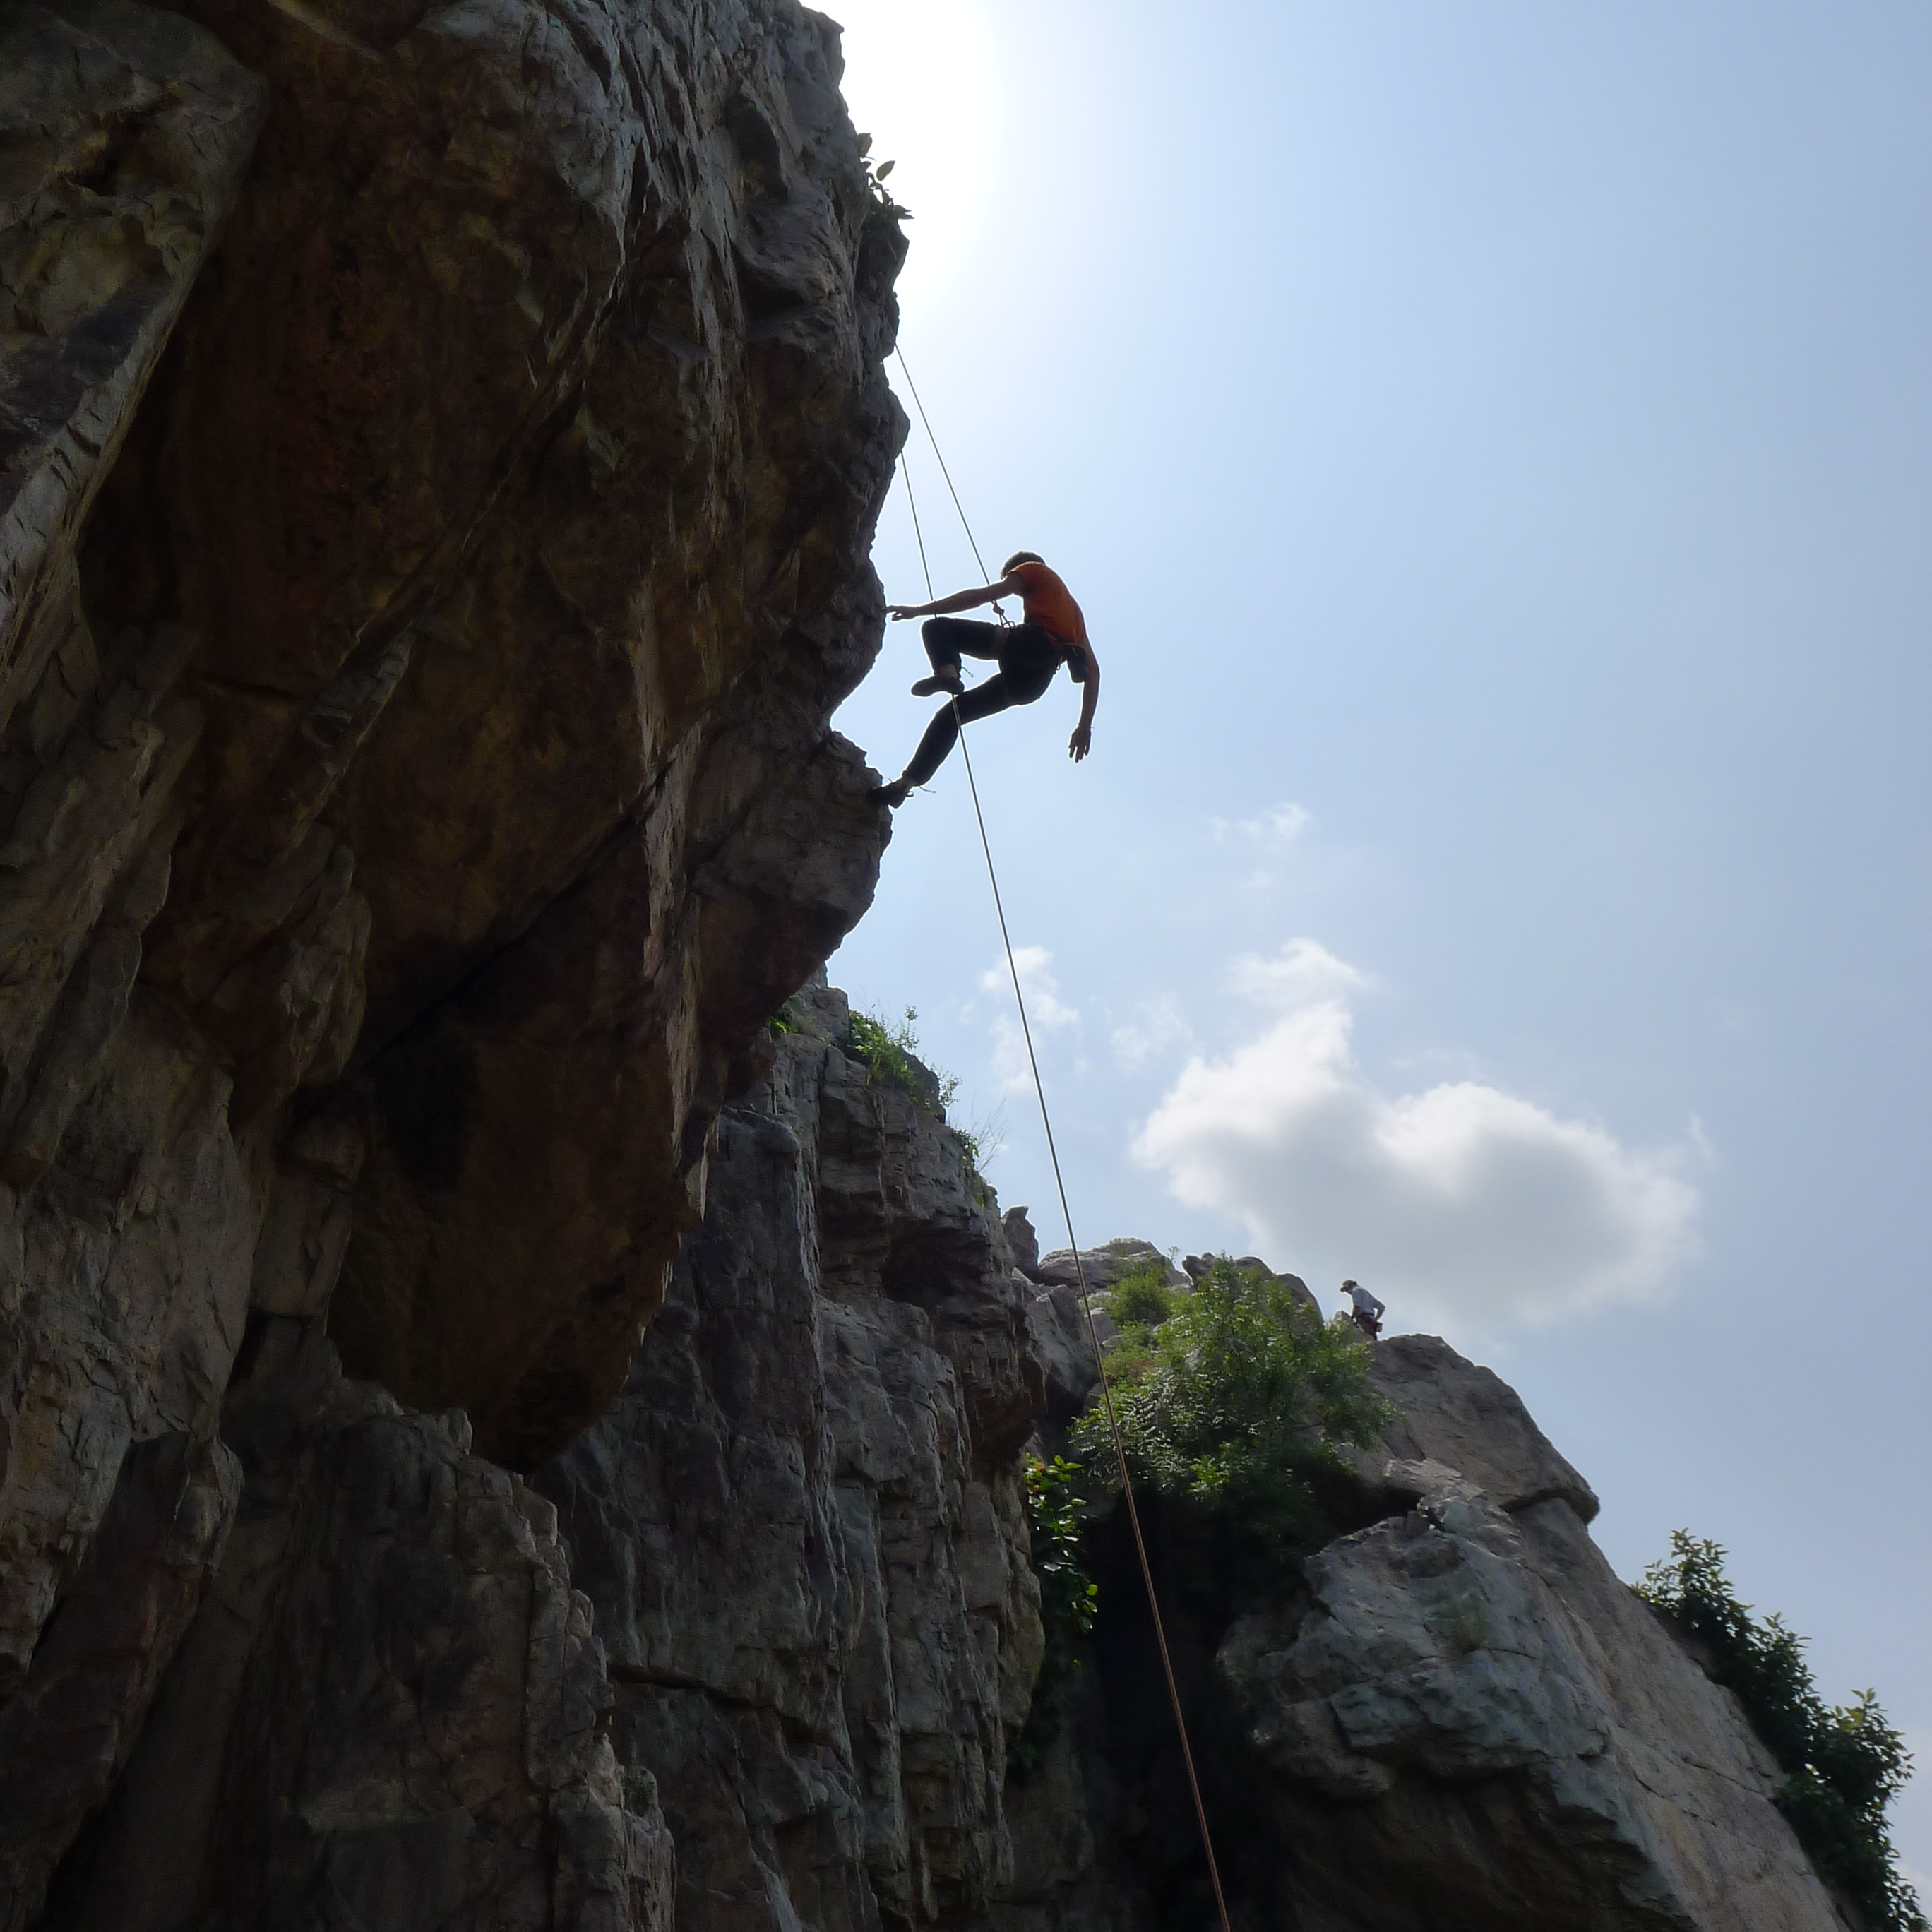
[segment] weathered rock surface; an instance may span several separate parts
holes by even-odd
[[[1330,1542],[1262,1606],[1217,1614],[1189,1576],[1162,1574],[1164,1609],[1238,1916],[1306,1932],[1536,1932],[1559,1925],[1602,1932],[1842,1932],[1844,1923],[1773,1801],[1780,1774],[1730,1694],[1714,1686],[1605,1562],[1585,1528],[1597,1499],[1501,1380],[1432,1337],[1406,1336],[1377,1345],[1370,1369],[1377,1389],[1401,1410],[1379,1450],[1358,1456],[1350,1511],[1370,1526]],[[987,1916],[1000,1932],[1069,1924],[1109,1931],[1199,1912],[1203,1871],[1177,1803],[1181,1771],[1153,1683],[1150,1630],[1121,1545],[1104,1573],[1111,1599],[1070,1726],[1031,1781],[1007,1796],[1016,1850],[1015,1874]]]
[[[1538,1429],[1515,1392],[1491,1370],[1468,1361],[1438,1337],[1412,1334],[1390,1336],[1376,1345],[1370,1358],[1370,1376],[1376,1392],[1400,1412],[1383,1438],[1391,1457],[1418,1462],[1431,1461],[1455,1469],[1498,1508],[1514,1512],[1553,1498],[1566,1502],[1585,1524],[1594,1520],[1600,1506],[1593,1490]]]
[[[1077,1263],[1072,1249],[1059,1249],[1048,1252],[1029,1273],[1043,1286],[1077,1288],[1083,1276],[1088,1292],[1102,1293],[1127,1274],[1157,1264],[1169,1286],[1185,1288],[1190,1285],[1190,1277],[1173,1265],[1163,1250],[1139,1238],[1118,1238],[1095,1248],[1079,1251]]]
[[[259,1539],[221,1540],[236,1500],[216,1440],[235,1369],[278,1324],[328,1325],[358,1371],[424,1412],[464,1407],[496,1462],[535,1462],[593,1419],[616,1390],[704,1194],[706,1143],[720,1107],[763,1064],[765,1021],[863,910],[888,829],[860,756],[826,722],[878,649],[882,606],[865,554],[904,424],[883,380],[902,238],[878,208],[842,101],[836,29],[788,0],[456,0],[454,4],[37,0],[0,10],[0,1782],[35,1799],[0,1810],[5,1924],[16,1924],[140,1732],[175,1646],[204,1646],[202,1597]],[[226,1911],[428,1912],[341,1865],[346,1839],[261,1844],[313,1795],[267,1770],[155,1838],[234,1862],[219,1900],[201,1876],[152,1894]],[[528,1775],[507,1810],[458,1792],[477,1851],[434,1903],[467,1912],[514,1865],[517,1897],[583,1859],[560,1820],[598,1780],[583,1768]],[[248,1672],[319,1684],[334,1652],[294,1616],[282,1663],[251,1639]],[[304,1454],[316,1496],[369,1492],[334,1424]],[[432,1484],[413,1422],[374,1428],[402,1484]],[[431,1787],[394,1740],[369,1749],[417,1795],[370,1819],[416,1819]],[[174,1444],[196,1473],[172,1516],[143,1485]],[[282,1744],[239,1691],[243,1760]]]
[[[29,1920],[78,1820],[103,1802],[144,1722],[161,1675],[194,1616],[226,1543],[242,1484],[240,1465],[226,1447],[178,1432],[147,1439],[124,1456],[104,1529],[47,1628],[28,1688],[0,1711],[0,1813],[8,1822],[0,1858],[0,1920],[11,1929]]]
[[[572,1588],[552,1506],[508,1472],[470,1454],[464,1419],[405,1414],[382,1390],[346,1382],[316,1326],[280,1320],[263,1325],[224,1418],[244,1478],[240,1510],[211,1590],[173,1664],[114,1798],[62,1869],[44,1924],[131,1932],[295,1924],[346,1927],[616,1930],[668,1927],[672,1854],[648,1780],[623,1777],[605,1735],[612,1693],[586,1600]]]
[[[195,277],[234,202],[266,105],[264,88],[198,27],[118,0],[79,0],[0,13],[0,1704],[19,1688],[58,1594],[77,1575],[133,1443],[184,1433],[205,1444],[241,1328],[250,1214],[248,1160],[226,1120],[225,1075],[135,988],[145,932],[165,898],[180,812],[175,792],[202,730],[201,709],[178,689],[188,641],[178,629],[127,632],[98,644],[80,596],[74,558],[86,514],[121,446]],[[64,1144],[65,1166],[37,1188]]]
[[[1333,1544],[1307,1564],[1308,1606],[1242,1619],[1228,1634],[1220,1660],[1251,1715],[1253,1741],[1274,1772],[1270,1816],[1289,1843],[1304,1923],[1391,1928],[1707,1928],[1727,1932],[1836,1932],[1838,1916],[1772,1799],[1778,1774],[1730,1696],[1712,1685],[1609,1568],[1566,1502],[1534,1502],[1513,1517],[1454,1478],[1406,1514]]]
[[[188,9],[269,82],[274,106],[220,260],[178,329],[169,373],[106,495],[88,555],[118,554],[102,602],[137,621],[160,604],[199,635],[210,703],[201,790],[147,970],[232,1052],[250,1106],[336,1078],[310,1064],[344,1000],[365,1014],[348,1082],[329,1099],[367,1143],[333,1328],[353,1366],[422,1406],[464,1406],[493,1454],[526,1460],[553,1450],[608,1400],[702,1196],[704,1138],[770,1015],[868,902],[886,827],[858,754],[825,725],[876,650],[882,606],[865,554],[902,424],[881,374],[902,239],[878,214],[837,86],[836,32],[787,0],[544,7],[532,0],[286,9],[197,0]],[[281,937],[305,899],[339,932]]]
[[[88,692],[91,640],[74,599],[74,556],[87,510],[118,452],[176,318],[236,198],[266,107],[266,88],[208,34],[174,15],[118,0],[20,0],[0,14],[0,718],[36,692],[34,724],[42,744]],[[37,691],[49,662],[67,657],[68,678]]]
[[[705,1224],[684,1246],[670,1294],[609,1414],[536,1480],[554,1499],[610,1650],[618,1705],[612,1732],[626,1762],[655,1774],[677,1848],[680,1928],[853,1927],[948,1922],[980,1905],[1010,1862],[1000,1798],[1007,1734],[1025,1718],[1041,1641],[1017,1454],[1041,1402],[1041,1380],[993,1204],[965,1166],[958,1142],[930,1112],[839,1052],[844,1000],[820,992],[794,1003],[805,1029],[786,1036],[770,1078],[722,1122]]]

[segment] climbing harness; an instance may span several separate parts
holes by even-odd
[[[1231,1922],[1146,1543],[1074,1227],[992,851],[968,746],[964,723],[956,693],[951,699],[970,794],[1056,1185],[1075,1265],[1081,1306],[1092,1348],[1123,1492],[1222,1930],[1232,1932]],[[984,582],[991,580],[902,350],[897,352],[899,364]],[[899,464],[930,602],[937,600],[903,450]]]

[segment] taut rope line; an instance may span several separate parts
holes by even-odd
[[[1076,1268],[1081,1306],[1093,1350],[1124,1496],[1222,1932],[1232,1932],[1231,1922],[1141,1520],[1075,1232],[1042,1080],[1039,1067],[985,822],[956,694],[952,699],[962,756],[1051,1160]],[[986,570],[901,350],[898,361],[985,581]],[[899,460],[930,603],[936,598],[903,451]]]

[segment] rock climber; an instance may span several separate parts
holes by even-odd
[[[1352,1279],[1342,1282],[1342,1294],[1354,1304],[1350,1318],[1369,1340],[1378,1339],[1386,1305]]]
[[[1097,664],[1080,609],[1059,576],[1034,552],[1021,550],[1006,560],[999,582],[956,592],[921,605],[887,605],[887,616],[895,620],[922,616],[922,638],[932,671],[910,687],[916,697],[946,693],[950,701],[934,714],[899,780],[878,788],[873,796],[896,808],[914,787],[926,782],[950,753],[962,724],[976,722],[1016,705],[1030,704],[1043,694],[1062,663],[1084,689],[1081,716],[1070,742],[1070,755],[1077,762],[1088,756],[1100,685]],[[1010,626],[963,619],[952,614],[1010,596],[1022,600],[1024,621]],[[962,682],[962,660],[964,656],[997,661],[997,674],[968,691]]]

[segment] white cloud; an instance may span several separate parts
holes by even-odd
[[[1192,1042],[1192,1030],[1172,995],[1163,994],[1156,999],[1140,1004],[1133,1018],[1114,1028],[1109,1038],[1115,1058],[1123,1066],[1138,1066],[1162,1048]]]
[[[1684,1154],[1630,1150],[1605,1131],[1470,1079],[1390,1098],[1376,1088],[1352,1058],[1348,996],[1366,985],[1363,975],[1311,940],[1294,941],[1273,960],[1242,959],[1234,970],[1236,988],[1274,1009],[1275,1016],[1258,1035],[1222,1058],[1192,1058],[1136,1139],[1133,1153],[1186,1204],[1236,1216],[1269,1257],[1330,1286],[1344,1274],[1359,1278],[1389,1299],[1401,1326],[1443,1320],[1484,1328],[1516,1319],[1540,1324],[1604,1304],[1652,1298],[1690,1246],[1698,1196],[1678,1172]]]
[[[1024,1036],[1012,1002],[1012,976],[1003,962],[982,974],[980,990],[1001,999],[993,1019],[995,1071],[1004,1088],[1010,1091],[1029,1090],[1032,1085],[1032,1074]],[[1061,1000],[1052,968],[1052,954],[1036,945],[1014,948],[1013,961],[1035,1037],[1078,1024],[1078,1011]]]
[[[1291,1011],[1367,987],[1367,977],[1310,938],[1291,940],[1273,959],[1246,954],[1236,959],[1231,974],[1234,991],[1263,1004]]]
[[[1232,820],[1214,817],[1210,822],[1216,841],[1238,838],[1253,841],[1287,844],[1297,838],[1311,822],[1311,816],[1304,807],[1292,802],[1284,802],[1268,809],[1255,818]]]

